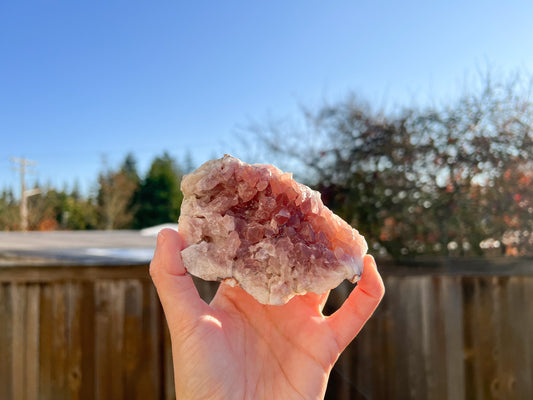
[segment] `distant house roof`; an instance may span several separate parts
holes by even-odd
[[[156,227],[141,231],[128,230],[106,231],[62,231],[40,232],[0,232],[0,265],[35,264],[65,263],[88,264],[138,264],[147,263],[151,260],[155,248],[156,236],[161,228]]]
[[[152,236],[156,237],[159,232],[163,229],[167,228],[171,229],[178,230],[178,224],[176,223],[164,223],[166,224],[162,224],[151,227],[145,228],[140,231],[141,236]]]

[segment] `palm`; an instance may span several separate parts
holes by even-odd
[[[153,258],[151,270],[164,307],[172,338],[176,390],[183,399],[319,399],[324,395],[330,370],[341,352],[368,318],[383,294],[382,284],[375,287],[380,291],[373,296],[364,291],[358,298],[358,307],[364,312],[346,313],[343,307],[331,317],[323,317],[321,310],[328,294],[320,296],[311,293],[304,296],[297,296],[283,306],[266,306],[259,303],[240,288],[234,288],[222,284],[210,305],[202,301],[195,290],[190,277],[171,274],[168,278],[175,280],[167,290],[154,272],[157,257]],[[177,302],[186,302],[186,307],[179,307]],[[164,296],[162,292],[168,290],[168,295]],[[182,262],[179,256],[176,262]]]
[[[213,393],[213,388],[217,387],[216,392],[221,399],[240,393],[236,398],[261,398],[308,399],[313,398],[312,393],[320,393],[324,391],[330,369],[341,351],[319,310],[319,297],[311,294],[294,298],[285,306],[264,306],[257,302],[245,292],[239,289],[222,286],[211,306],[209,317],[203,316],[197,323],[194,333],[183,344],[180,353],[201,355],[207,357],[217,355],[215,363],[200,367],[205,371],[193,371],[193,375],[206,373],[218,376],[209,384],[200,381],[196,388],[189,388],[197,393],[191,398],[202,398]],[[191,381],[191,377],[180,376],[180,384],[188,385]],[[279,391],[279,396],[274,396],[273,390]],[[263,375],[264,371],[269,371],[269,375]]]

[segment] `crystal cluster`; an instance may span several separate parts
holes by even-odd
[[[184,264],[188,272],[203,279],[223,281],[231,285],[239,285],[263,304],[281,305],[295,295],[313,292],[320,294],[335,287],[345,279],[355,282],[362,272],[363,257],[367,250],[366,241],[357,231],[323,205],[319,193],[293,180],[291,174],[283,172],[271,165],[247,164],[233,157],[227,155],[220,159],[207,162],[197,170],[183,178],[181,188],[184,196],[179,223],[179,230],[188,245],[182,252]]]

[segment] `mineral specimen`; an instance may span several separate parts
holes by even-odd
[[[220,159],[210,161],[182,179],[181,188],[184,195],[179,222],[179,229],[188,246],[181,252],[185,267],[189,273],[206,280],[220,280],[232,285],[239,285],[263,304],[279,305],[285,303],[295,295],[311,292],[320,294],[335,287],[345,279],[355,282],[362,272],[363,257],[367,250],[366,241],[358,232],[322,204],[319,193],[293,180],[291,174],[283,172],[271,165],[247,164],[233,157],[227,155]]]

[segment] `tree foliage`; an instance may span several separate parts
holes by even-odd
[[[166,153],[154,159],[146,176],[142,178],[138,175],[136,159],[132,154],[128,154],[118,168],[106,167],[98,174],[94,196],[83,197],[76,183],[70,191],[66,188],[60,190],[49,185],[45,186],[37,184],[41,192],[28,199],[29,230],[125,229],[140,228],[166,222],[174,222],[178,219],[182,196],[179,187],[182,173],[177,161]],[[20,200],[16,198],[11,190],[5,189],[0,195],[0,230],[20,230]]]
[[[384,249],[395,258],[423,254],[481,254],[484,240],[491,238],[508,250],[513,236],[512,246],[522,254],[533,247],[533,199],[529,184],[533,175],[533,138],[532,133],[533,113],[528,82],[521,79],[495,83],[488,76],[478,89],[470,91],[448,105],[421,109],[413,108],[387,114],[374,112],[367,104],[357,101],[354,96],[332,105],[327,104],[315,111],[303,109],[303,129],[295,131],[269,123],[250,128],[269,152],[299,163],[307,180],[322,193],[325,203],[364,233],[374,247]]]
[[[19,206],[11,190],[5,189],[1,192],[0,199],[0,230],[6,231],[7,230],[13,230],[18,229],[20,224],[19,211]]]
[[[61,190],[56,189],[50,186],[44,187],[40,185],[35,185],[41,187],[41,193],[28,199],[28,228],[31,230],[39,230],[44,231],[62,229],[93,229],[96,227],[97,219],[94,206],[90,200],[86,200],[80,197],[76,187],[70,192],[65,188]]]
[[[269,121],[246,128],[256,142],[248,148],[258,148],[280,167],[291,171],[321,192],[325,203],[364,234],[374,252],[386,253],[396,258],[424,255],[478,255],[489,251],[515,255],[533,254],[533,109],[530,80],[523,76],[496,81],[487,75],[479,84],[449,103],[428,107],[413,107],[377,112],[353,95],[335,103],[324,105],[315,110],[302,108],[300,123],[291,125],[285,121]],[[182,165],[165,152],[153,160],[147,173],[140,177],[134,156],[129,153],[118,168],[104,168],[98,177],[94,196],[83,197],[75,185],[71,190],[48,187],[29,199],[30,230],[64,229],[120,229],[141,228],[178,220],[182,196],[179,187],[183,172],[189,172],[193,164],[189,154]],[[19,201],[9,188],[0,193],[0,230],[20,229]]]
[[[137,210],[135,216],[135,228],[141,228],[169,222],[177,222],[183,197],[180,188],[182,173],[180,168],[175,161],[167,152],[160,157],[155,158],[146,177],[141,184],[135,199]]]
[[[108,169],[100,173],[98,179],[99,188],[97,198],[97,210],[99,218],[99,227],[103,229],[122,229],[131,227],[134,221],[135,213],[135,205],[133,201],[134,194],[139,190],[140,180],[137,171],[135,158],[132,154],[128,154],[120,168],[116,171]]]

